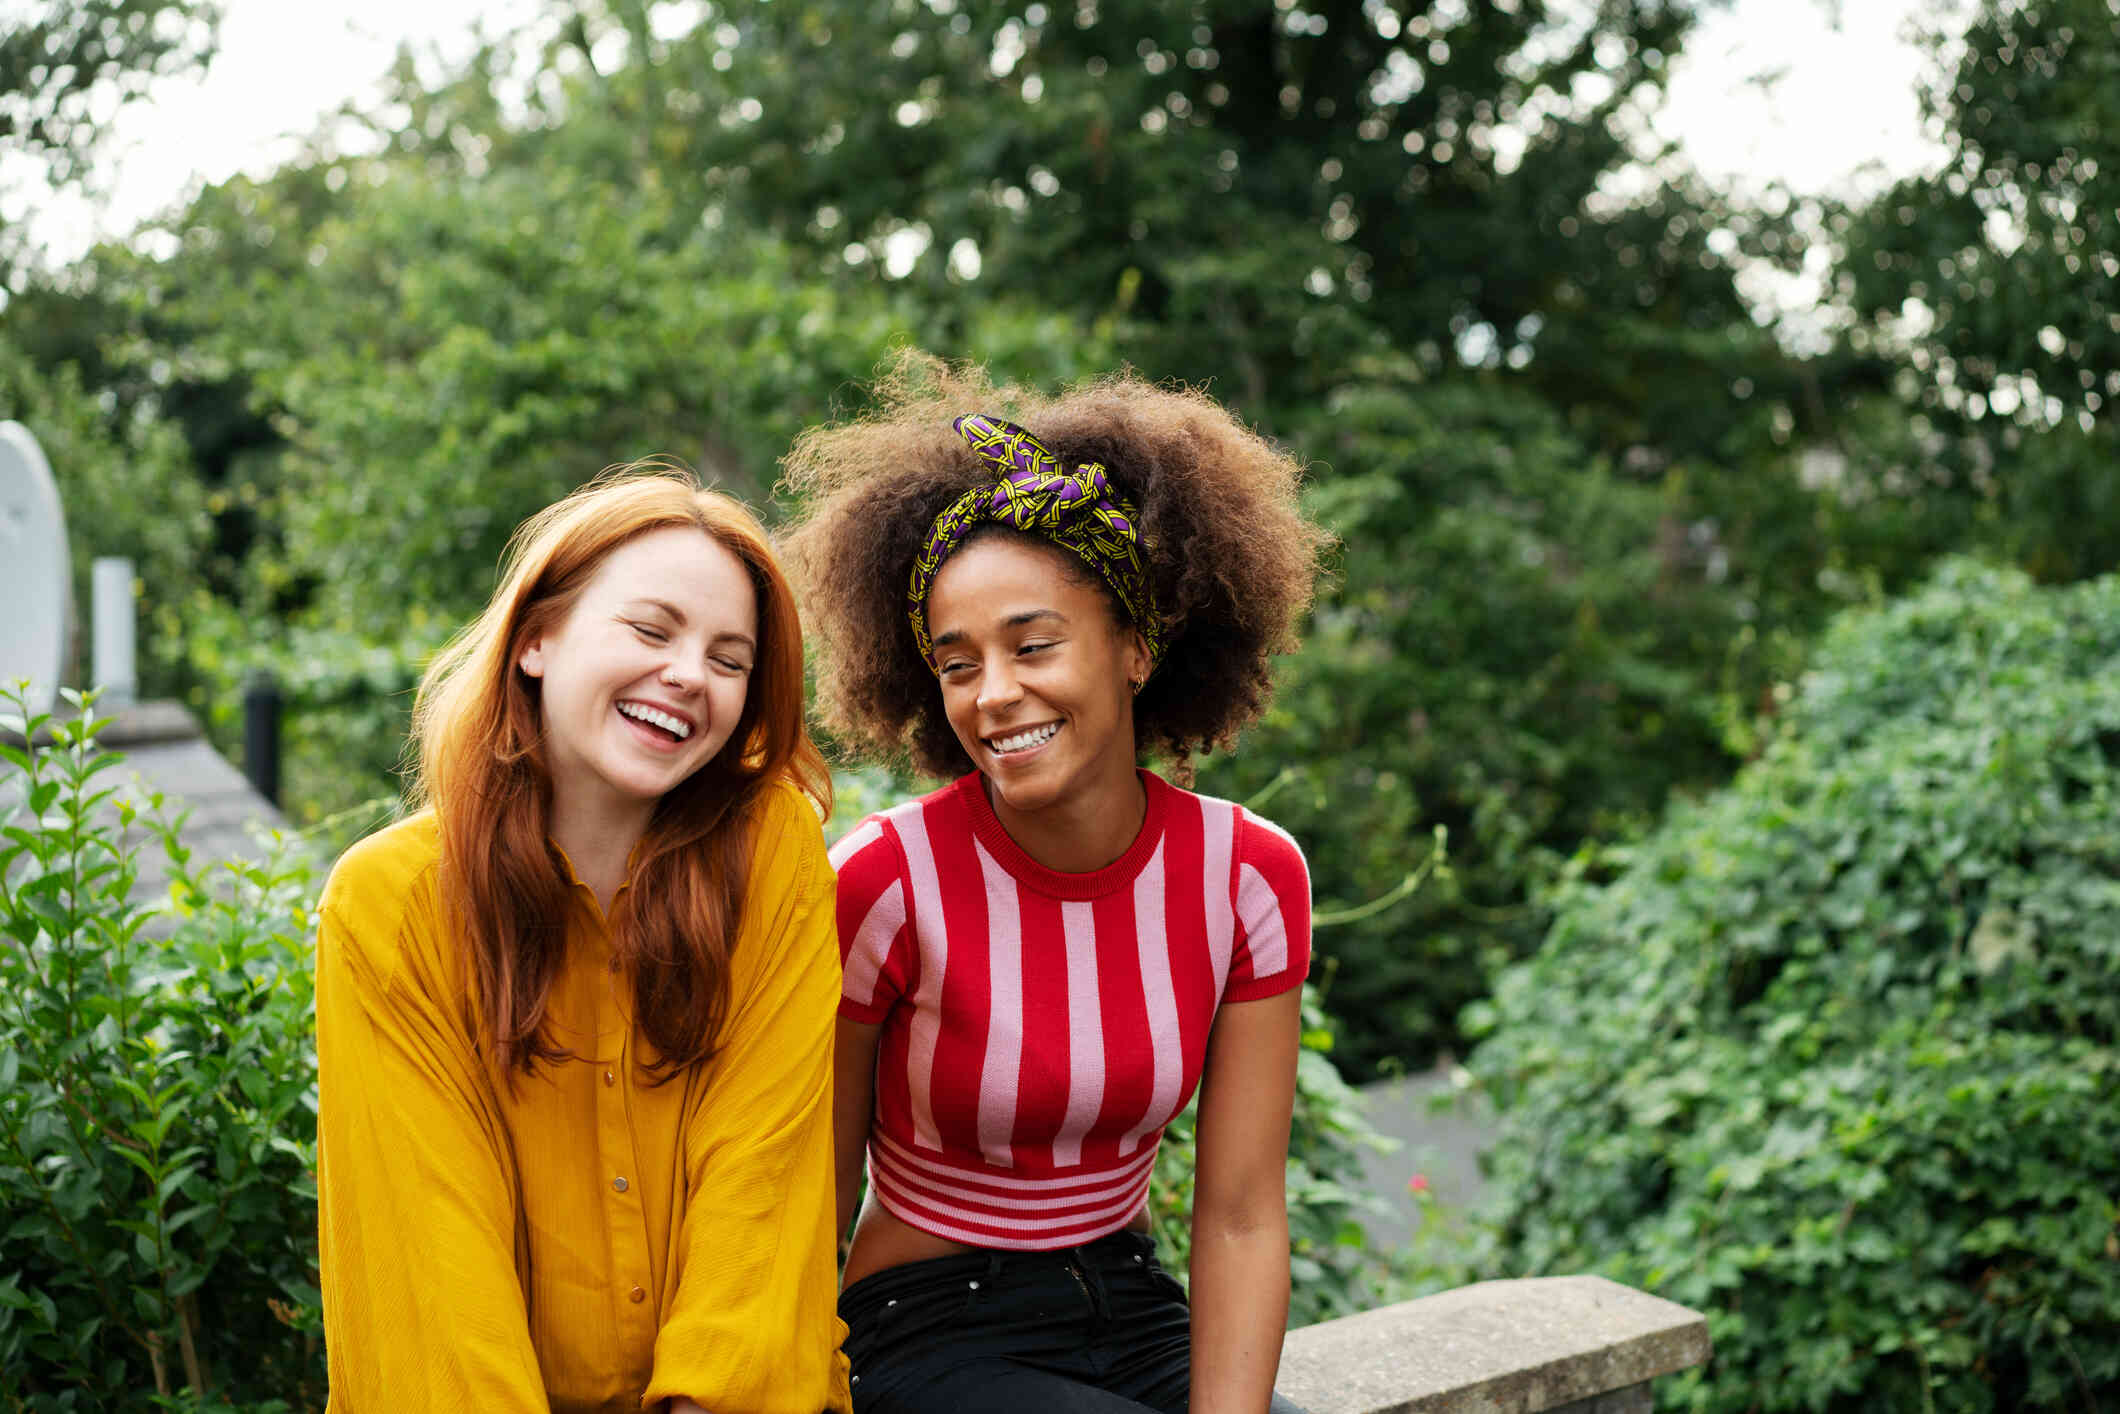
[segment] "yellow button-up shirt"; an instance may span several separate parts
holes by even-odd
[[[334,868],[322,901],[318,956],[320,1266],[333,1414],[635,1410],[685,1395],[715,1414],[807,1414],[851,1408],[836,1307],[830,1052],[839,982],[831,874],[815,813],[793,788],[775,787],[762,808],[717,1054],[658,1087],[636,1063],[647,1043],[628,1017],[629,993],[613,966],[609,933],[593,892],[575,880],[567,915],[568,959],[548,1005],[552,1035],[576,1057],[511,1080],[494,1069],[473,1006],[468,956],[449,926],[438,888],[439,830],[431,814],[416,815],[357,844]]]

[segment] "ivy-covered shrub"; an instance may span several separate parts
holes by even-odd
[[[172,824],[113,795],[123,757],[97,749],[92,711],[64,724],[22,719],[20,699],[0,694],[0,1409],[11,1411],[202,1409],[322,1408],[323,1368],[315,1271],[313,987],[308,942],[314,878],[299,859],[247,867],[192,859]],[[151,908],[132,898],[146,850],[167,854],[169,895]]]
[[[1566,889],[1542,953],[1508,972],[1467,1023],[1490,1034],[1471,1062],[1506,1119],[1490,1165],[1500,1191],[1495,1269],[1509,1274],[1597,1270],[1707,1312],[1717,1352],[1711,1365],[1660,1390],[1664,1407],[1705,1411],[2084,1411],[2120,1402],[2120,579],[2043,591],[2021,576],[1957,561],[1905,602],[1842,619],[1827,635],[1774,743],[1728,790],[1675,816],[1625,857],[1616,880]]]

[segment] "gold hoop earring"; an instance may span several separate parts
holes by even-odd
[[[1146,679],[1130,679],[1129,683],[1132,695],[1138,696],[1145,686]]]

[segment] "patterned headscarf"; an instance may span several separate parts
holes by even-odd
[[[969,490],[938,516],[912,569],[907,596],[908,614],[919,651],[932,664],[932,641],[926,621],[926,599],[941,565],[972,529],[986,522],[996,523],[1049,540],[1079,558],[1108,586],[1146,642],[1152,671],[1164,648],[1134,506],[1112,486],[1101,463],[1085,463],[1064,471],[1055,455],[1025,429],[983,414],[967,414],[951,424],[977,454],[1000,474],[996,482]]]

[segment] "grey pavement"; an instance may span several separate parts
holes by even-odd
[[[259,831],[285,830],[285,818],[252,787],[241,771],[213,748],[189,713],[175,703],[149,701],[117,710],[97,741],[101,747],[123,753],[125,761],[96,780],[96,788],[115,787],[117,797],[100,812],[114,824],[116,798],[144,809],[154,795],[161,796],[166,814],[185,817],[178,836],[192,852],[190,868],[204,876],[217,861],[236,859],[257,861],[268,852],[259,842]],[[140,873],[130,896],[150,908],[161,902],[168,890],[168,861],[145,822],[137,821],[124,833],[139,848]],[[12,767],[0,761],[0,816],[20,802],[21,786]],[[19,736],[1,737],[20,745]]]
[[[1374,1247],[1385,1250],[1405,1243],[1419,1226],[1420,1212],[1408,1184],[1418,1174],[1437,1204],[1460,1212],[1477,1204],[1486,1192],[1476,1158],[1492,1140],[1495,1127],[1491,1109],[1483,1096],[1457,1090],[1452,1081],[1453,1067],[1445,1063],[1436,1069],[1359,1087],[1370,1125],[1401,1144],[1393,1154],[1364,1154],[1365,1184],[1390,1208],[1390,1215],[1365,1221]],[[1449,1100],[1439,1109],[1437,1099]]]

